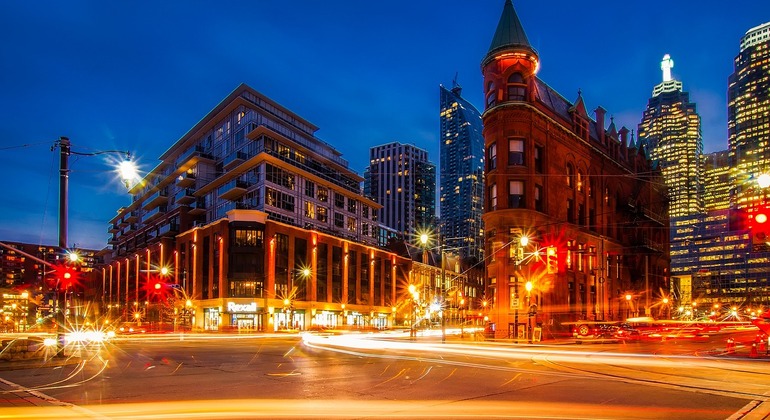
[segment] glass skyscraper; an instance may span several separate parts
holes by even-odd
[[[689,93],[683,91],[681,82],[674,79],[671,75],[673,61],[667,53],[660,64],[663,74],[663,81],[654,87],[652,96],[649,100],[641,122],[638,127],[639,142],[647,147],[652,160],[660,166],[669,193],[669,217],[674,218],[699,213],[704,210],[703,191],[703,182],[704,178],[702,161],[703,147],[700,118],[696,111],[696,105],[689,100]]]
[[[739,208],[749,207],[754,202],[765,196],[767,192],[760,190],[754,181],[759,174],[770,171],[770,21],[751,29],[741,38],[739,53],[734,61],[734,73],[728,78],[728,148],[731,166],[731,183],[733,190],[730,203]]]
[[[427,228],[435,223],[435,191],[436,175],[435,164],[428,161],[428,151],[412,145],[395,142],[370,148],[370,164],[364,175],[364,194],[383,206],[379,211],[379,222],[408,238],[419,230]]]
[[[447,248],[457,252],[462,257],[483,260],[484,230],[482,221],[484,181],[484,139],[482,135],[482,122],[480,113],[476,108],[461,96],[461,87],[454,82],[451,90],[440,85],[440,207],[441,235]]]

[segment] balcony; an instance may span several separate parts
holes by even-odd
[[[144,223],[148,223],[153,220],[167,212],[167,208],[164,204],[164,206],[159,206],[145,214],[143,219]]]
[[[246,153],[238,151],[239,152],[234,152],[225,157],[223,161],[223,166],[224,170],[229,170],[236,167],[244,162],[248,159],[248,155]]]
[[[164,190],[158,190],[147,199],[143,204],[143,210],[150,210],[160,205],[168,202],[168,193]],[[146,214],[145,219],[146,221]]]
[[[132,211],[125,216],[124,217],[124,221],[127,223],[135,223],[139,221],[139,216],[138,211],[134,210],[136,211]]]
[[[158,237],[171,237],[176,236],[179,232],[179,225],[175,223],[168,223],[161,226],[158,231]]]
[[[119,239],[114,236],[112,236],[108,239],[107,243],[113,245],[118,243],[119,241]]]
[[[218,188],[218,197],[221,199],[234,200],[244,195],[249,187],[248,183],[239,179],[234,179],[224,184]]]
[[[176,185],[183,188],[189,187],[194,185],[196,181],[196,174],[191,172],[185,172],[178,176],[176,181]]]
[[[201,161],[207,161],[213,163],[214,161],[213,157],[210,153],[205,153],[202,147],[196,146],[196,147],[189,149],[184,153],[177,158],[175,167],[189,166],[190,167]]]
[[[117,223],[113,224],[111,224],[108,229],[108,232],[111,233],[115,233],[120,231],[121,229],[119,228]]]
[[[193,215],[200,215],[205,213],[206,211],[205,199],[201,197],[191,203],[189,207],[188,214]]]
[[[182,205],[187,205],[195,201],[196,197],[194,195],[194,189],[190,188],[185,189],[181,190],[175,195],[175,203]]]

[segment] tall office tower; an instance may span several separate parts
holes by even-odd
[[[727,149],[726,150],[710,153],[704,155],[704,187],[704,207],[706,212],[717,210],[723,210],[729,208],[730,204],[729,194],[730,190],[730,176],[729,157]]]
[[[431,227],[435,222],[435,190],[436,176],[435,165],[428,160],[428,152],[415,146],[395,142],[370,148],[370,165],[365,171],[364,194],[372,198],[382,206],[378,214],[380,223],[397,231],[406,237],[413,235],[419,230]]]
[[[454,82],[451,90],[440,85],[440,233],[447,248],[457,250],[462,258],[472,258],[478,261],[483,260],[484,234],[482,218],[483,211],[484,169],[484,139],[482,133],[482,121],[479,111],[461,96],[461,87]]]
[[[510,0],[506,1],[489,49],[481,63],[486,111],[483,115],[485,147],[485,209],[484,213],[487,296],[492,302],[489,317],[494,324],[496,337],[538,337],[538,329],[544,328],[543,334],[568,331],[564,321],[591,320],[617,320],[636,315],[653,314],[661,297],[659,291],[669,289],[669,243],[665,191],[661,174],[630,137],[628,128],[616,129],[614,122],[605,128],[605,110],[599,106],[595,111],[596,119],[590,118],[581,92],[571,103],[536,76],[542,58],[530,45]]]
[[[734,73],[728,78],[728,147],[731,170],[731,204],[739,208],[751,207],[752,203],[764,197],[768,193],[759,189],[755,181],[759,174],[770,171],[770,82],[770,21],[749,30],[740,40],[740,51],[734,61]]]
[[[674,218],[702,212],[704,207],[703,198],[703,168],[702,164],[703,144],[701,133],[700,117],[697,113],[695,104],[690,102],[689,93],[682,91],[682,83],[671,76],[673,61],[667,53],[660,64],[663,74],[663,81],[654,87],[653,92],[638,128],[638,137],[640,145],[648,148],[650,158],[660,166],[669,193],[669,217]]]

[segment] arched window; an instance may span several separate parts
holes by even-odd
[[[495,86],[494,82],[490,81],[487,85],[486,94],[486,105],[488,109],[496,104],[496,93]]]
[[[571,164],[567,164],[566,171],[566,185],[570,188],[574,187],[573,186],[574,169],[572,165]]]
[[[507,83],[507,97],[509,101],[521,101],[525,100],[526,94],[526,84],[524,81],[523,76],[519,73],[514,73],[509,76]]]

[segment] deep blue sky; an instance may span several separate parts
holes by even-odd
[[[0,174],[6,185],[0,199],[0,240],[56,244],[58,224],[58,155],[49,148],[61,136],[70,137],[75,151],[90,152],[112,149],[131,150],[145,171],[155,167],[161,154],[239,84],[246,83],[320,127],[317,136],[339,149],[359,174],[367,165],[369,147],[393,141],[412,143],[429,151],[430,159],[438,164],[438,84],[450,85],[457,72],[466,99],[481,107],[480,62],[489,46],[505,0],[283,1],[266,0],[233,2],[195,1],[17,1],[0,1]],[[627,1],[541,2],[520,0],[513,2],[531,43],[541,56],[540,77],[571,101],[581,88],[589,111],[601,104],[620,126],[636,129],[653,87],[662,80],[659,62],[666,52],[675,60],[674,77],[683,82],[702,118],[705,151],[726,149],[726,89],[741,36],[752,27],[770,20],[770,0]],[[71,158],[69,243],[99,249],[106,246],[108,221],[130,200],[103,157]]]

